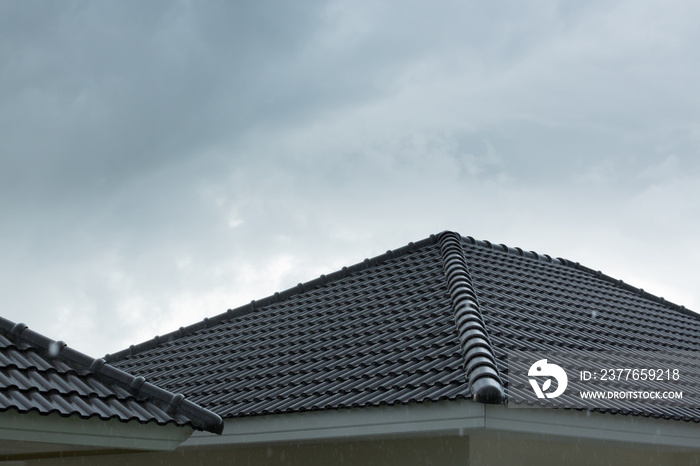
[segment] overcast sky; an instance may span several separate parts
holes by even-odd
[[[116,1],[0,1],[0,290],[2,315],[97,357],[233,308],[446,229],[474,237],[576,261],[697,311],[700,307],[697,275],[700,204],[700,2],[657,1],[350,2]]]

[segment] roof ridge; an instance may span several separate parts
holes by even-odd
[[[82,369],[100,378],[109,380],[122,386],[135,396],[142,396],[159,401],[165,406],[165,411],[172,415],[178,411],[189,418],[193,427],[219,434],[223,432],[223,421],[220,416],[186,399],[184,395],[172,393],[146,381],[144,377],[132,375],[107,363],[103,358],[96,359],[67,346],[63,341],[55,341],[37,332],[30,329],[24,323],[15,323],[0,316],[0,328],[11,340],[16,346],[19,341],[46,353],[50,359],[58,359],[73,369]]]
[[[349,274],[365,270],[371,267],[379,265],[388,260],[400,257],[414,251],[437,243],[437,238],[434,234],[422,240],[409,243],[405,246],[395,249],[371,258],[367,258],[360,262],[350,266],[346,266],[339,270],[328,274],[323,274],[319,277],[306,282],[300,283],[293,287],[238,307],[212,317],[207,317],[200,321],[190,325],[181,327],[174,331],[131,346],[115,353],[105,355],[105,361],[114,362],[147,350],[153,349],[161,344],[173,341],[216,324],[249,314],[257,309],[282,301],[345,277]]]
[[[460,235],[451,231],[446,231],[438,235],[443,265],[453,310],[456,329],[460,340],[466,380],[469,384],[469,388],[475,400],[484,403],[501,403],[505,400],[503,384],[500,378],[492,345],[481,314],[476,293],[472,282],[462,244],[462,239]]]
[[[534,251],[526,251],[518,247],[510,247],[502,243],[496,244],[486,240],[477,240],[471,236],[461,237],[476,246],[538,260],[550,263],[554,263],[572,268],[586,273],[606,282],[610,283],[628,291],[635,293],[641,297],[687,315],[700,319],[700,315],[682,305],[679,305],[663,298],[648,292],[641,288],[632,286],[620,279],[617,279],[601,272],[582,265],[578,262],[575,262],[561,257],[553,258],[547,254],[539,254]]]

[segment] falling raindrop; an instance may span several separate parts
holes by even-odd
[[[56,358],[62,348],[62,343],[57,341],[54,341],[49,345],[48,352],[50,358]]]

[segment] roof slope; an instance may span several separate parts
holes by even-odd
[[[217,415],[185,399],[183,395],[177,395],[145,382],[144,377],[136,377],[105,363],[104,359],[95,359],[69,348],[62,342],[56,342],[27,328],[25,324],[17,324],[0,317],[0,411],[15,410],[21,413],[35,411],[41,414],[58,413],[63,416],[75,415],[85,418],[97,417],[106,420],[115,418],[125,422],[135,420],[141,423],[153,422],[162,426],[169,423],[219,433],[224,429],[222,419]]]
[[[117,366],[144,376],[168,389],[187,393],[189,398],[225,417],[295,411],[469,398],[484,402],[501,402],[508,387],[506,355],[509,350],[574,349],[638,349],[697,350],[700,333],[700,320],[696,314],[569,261],[462,237],[454,232],[445,232],[296,287],[106,357]],[[685,408],[671,412],[639,413],[700,421],[699,412]]]
[[[639,352],[675,353],[686,356],[700,349],[700,316],[694,312],[574,262],[487,242],[465,237],[462,242],[474,285],[478,292],[480,308],[492,342],[502,380],[508,385],[507,356],[509,351],[555,351],[560,354],[566,351]],[[616,400],[598,411],[627,413],[700,422],[700,410],[695,407],[651,406],[648,411],[637,412],[631,403]],[[511,393],[518,390],[529,392],[530,387],[519,387],[512,384],[507,388]],[[572,403],[573,399],[563,395],[560,400]],[[595,404],[607,404],[602,401]]]
[[[452,316],[450,298],[443,272],[440,249],[433,238],[299,286],[295,289],[243,307],[189,328],[144,344],[112,357],[118,366],[146,376],[153,382],[188,394],[192,399],[225,417],[256,414],[430,400],[462,398],[471,396],[462,366],[462,353]],[[130,352],[135,354],[118,361]]]

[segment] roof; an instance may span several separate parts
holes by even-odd
[[[105,357],[118,367],[137,373],[166,388],[187,393],[192,400],[225,417],[471,398],[484,403],[502,403],[510,391],[506,359],[509,351],[560,349],[578,350],[617,349],[697,350],[700,345],[700,320],[695,313],[574,262],[461,236],[453,232],[444,232],[284,291]],[[690,408],[675,408],[669,411],[628,412],[700,422],[700,412]]]
[[[14,410],[20,413],[36,412],[46,415],[56,412],[63,416],[78,416],[85,419],[96,417],[104,420],[115,419],[125,422],[134,420],[140,423],[173,424],[218,433],[223,430],[223,421],[219,416],[193,403],[182,395],[172,393],[147,382],[144,378],[131,375],[106,363],[104,359],[95,359],[66,346],[64,342],[52,340],[30,329],[26,325],[12,322],[0,317],[0,411]]]

